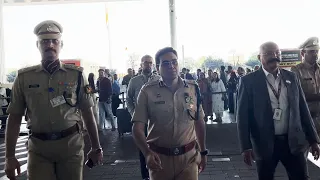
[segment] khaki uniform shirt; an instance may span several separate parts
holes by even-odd
[[[302,88],[305,94],[316,94],[320,93],[320,68],[318,63],[316,69],[312,66],[308,64],[305,62],[303,62],[294,67],[292,67],[291,71],[295,72],[299,79],[301,83]],[[320,114],[320,102],[313,101],[315,102],[308,102],[309,109],[312,115],[315,113],[318,114]]]
[[[194,126],[195,120],[192,119],[191,116],[195,117],[197,110],[197,99],[195,86],[195,82],[186,80],[184,82],[179,76],[179,87],[176,92],[172,92],[164,83],[161,79],[149,83],[143,86],[138,97],[137,104],[132,120],[134,122],[138,122],[149,123],[148,130],[147,143],[153,143],[160,147],[165,147],[169,148],[173,147],[182,146],[196,140],[195,125]],[[203,120],[204,114],[201,104],[199,107],[199,120]]]
[[[86,79],[82,76],[82,80],[79,95],[80,95],[77,107],[73,107],[65,103],[55,107],[52,106],[50,100],[56,97],[64,95],[66,101],[72,105],[76,105],[77,99],[76,88],[77,90],[79,73],[83,70],[83,68],[61,63],[60,68],[51,75],[43,68],[41,64],[19,70],[12,88],[12,100],[7,111],[10,114],[17,114],[24,115],[26,109],[32,125],[30,129],[34,132],[40,133],[44,132],[48,133],[53,132],[59,132],[68,128],[74,125],[81,120],[81,114],[78,110],[86,110],[94,105],[91,95],[85,92],[85,86],[89,84]],[[49,88],[53,89],[53,91],[49,92]]]
[[[152,75],[149,77],[146,76],[142,74],[132,78],[129,82],[127,93],[127,106],[129,111],[132,116],[135,108],[138,95],[143,85],[149,82],[155,81],[160,79],[162,77],[158,75]]]

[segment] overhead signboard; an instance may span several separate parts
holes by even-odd
[[[300,52],[300,50],[298,49],[282,49],[281,51],[281,55],[282,59],[280,63],[280,67],[290,67],[295,66],[301,63],[302,62],[302,58]]]

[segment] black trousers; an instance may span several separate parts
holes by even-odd
[[[269,159],[257,160],[256,162],[259,180],[273,180],[274,176],[275,170],[279,161],[283,164],[287,172],[289,179],[290,180],[309,180],[307,161],[306,156],[305,158],[305,153],[303,152],[296,154],[292,154],[289,147],[288,143],[287,136],[275,136],[274,152],[273,153],[272,157]]]
[[[140,167],[142,179],[149,178],[149,172],[146,166],[146,161],[144,156],[142,152],[140,151],[139,151]],[[145,127],[145,133],[147,137],[147,124]]]

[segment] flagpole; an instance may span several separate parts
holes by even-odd
[[[112,63],[112,54],[111,41],[110,28],[109,17],[109,13],[107,7],[107,5],[105,5],[106,15],[106,25],[108,40],[109,55],[108,53],[109,68],[107,69],[111,69],[113,68]]]

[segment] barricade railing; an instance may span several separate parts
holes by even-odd
[[[5,134],[6,122],[8,118],[8,114],[6,113],[8,106],[8,105],[4,106],[0,106],[1,111],[2,109],[2,114],[0,114],[0,122],[1,120],[0,127],[1,125],[0,129],[1,127],[0,132],[0,136]],[[1,99],[5,99],[7,100],[12,98],[9,97],[0,97],[0,101]],[[26,123],[24,116],[23,119],[21,123],[22,124],[27,124],[27,121]],[[20,134],[25,134],[28,132],[20,132]]]

